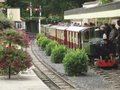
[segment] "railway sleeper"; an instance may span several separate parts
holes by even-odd
[[[53,80],[55,77],[56,79],[56,75],[49,75],[47,76]]]
[[[45,68],[42,68],[37,65],[36,66],[39,70],[43,72],[47,72],[49,70],[42,70]]]
[[[75,90],[75,89],[69,86],[58,86],[63,90],[70,90],[74,89]]]
[[[67,86],[69,85],[64,82],[56,82],[58,85],[63,86],[61,85]]]
[[[66,84],[68,83],[62,82],[54,82],[59,86],[67,86],[71,87],[71,85]]]
[[[54,78],[53,81],[58,82],[64,82],[64,81],[58,78]]]

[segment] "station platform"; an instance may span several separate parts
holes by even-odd
[[[44,84],[37,76],[32,69],[30,69],[24,72],[21,72],[17,75],[15,75],[11,76],[11,79],[8,79],[8,76],[0,76],[0,90],[50,90],[49,87]]]

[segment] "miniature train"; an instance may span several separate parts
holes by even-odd
[[[104,45],[101,43],[103,39],[102,38],[103,32],[102,34],[101,30],[96,29],[96,27],[92,27],[78,26],[72,26],[56,25],[42,25],[41,29],[41,33],[42,33],[48,37],[49,39],[56,40],[57,42],[66,46],[69,48],[75,49],[78,48],[86,48],[87,46],[88,51],[89,52],[87,52],[91,63],[97,63],[95,64],[99,67],[113,67],[117,66],[117,62],[115,58],[115,52],[106,53],[106,52],[101,45]],[[105,56],[109,58],[105,58],[104,59],[104,55],[107,55]],[[113,48],[114,50],[116,49],[114,48]],[[99,52],[100,51],[102,52]]]

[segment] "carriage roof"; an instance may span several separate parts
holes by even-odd
[[[69,27],[67,26],[59,26],[55,29],[61,30],[65,30]]]
[[[53,25],[49,27],[51,29],[64,30],[76,32],[84,31],[90,28],[91,27],[87,27],[81,26],[82,27],[78,26],[63,26],[57,25]]]
[[[63,26],[57,25],[53,25],[49,27],[52,29],[64,30],[69,27],[67,26]]]
[[[57,25],[52,25],[48,28],[55,29],[59,26]]]
[[[68,31],[72,31],[77,32],[84,31],[90,28],[91,27],[85,27],[81,26],[83,27],[75,26],[71,26],[67,28]]]

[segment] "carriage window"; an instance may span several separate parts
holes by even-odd
[[[88,42],[89,40],[89,31],[88,30],[84,32],[83,41]]]

